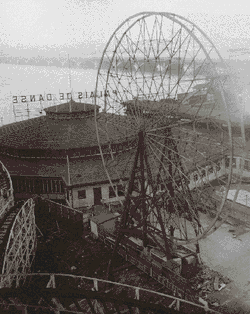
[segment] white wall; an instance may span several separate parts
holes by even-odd
[[[123,200],[124,198],[124,196],[119,197],[109,198],[109,188],[110,184],[105,184],[103,185],[87,186],[75,188],[73,190],[73,208],[78,208],[83,207],[90,206],[94,205],[94,194],[93,189],[97,187],[101,187],[102,195],[102,199],[104,203],[114,202],[116,201]],[[78,196],[78,191],[83,190],[85,189],[86,191],[86,198],[84,199],[79,199]]]
[[[110,184],[103,184],[105,185],[100,185],[80,187],[73,189],[73,208],[77,208],[95,205],[94,204],[94,195],[93,188],[97,187],[101,187],[102,193],[102,199],[104,203],[116,202],[120,200],[124,200],[124,196],[109,198],[109,188]],[[221,162],[221,167],[220,171],[216,172],[215,164],[214,167],[214,173],[209,174],[208,172],[209,166],[204,168],[206,172],[206,177],[202,178],[198,175],[198,180],[194,181],[194,174],[199,172],[195,172],[190,175],[190,182],[189,187],[191,190],[196,187],[200,186],[207,180],[211,181],[226,174],[227,172],[225,165],[225,161],[224,158]],[[241,157],[233,157],[236,158],[236,167],[232,169],[234,174],[237,174],[239,170]],[[78,191],[86,189],[86,199],[78,199]],[[243,175],[250,177],[250,171],[243,170]]]
[[[78,208],[88,206],[92,206],[94,203],[94,198],[93,187],[80,187],[78,188],[74,188],[72,192],[73,196],[73,208]],[[78,191],[82,191],[80,190],[86,190],[86,198],[84,199],[79,199],[78,196]]]

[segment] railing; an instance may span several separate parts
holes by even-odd
[[[128,246],[124,241],[118,246],[117,253],[122,256],[125,260],[130,262],[145,273],[153,278],[167,288],[173,290],[171,291],[176,291],[177,294],[183,298],[186,298],[194,302],[198,302],[199,298],[194,291],[190,289],[188,281],[180,275],[181,268],[175,264],[173,260],[172,266],[169,262],[165,262],[162,259],[160,263],[160,258],[155,258],[155,256],[150,256],[143,254],[143,252]],[[98,233],[99,238],[107,245],[111,247],[109,248],[114,248],[115,241],[109,233],[107,233],[99,224]]]
[[[75,222],[82,221],[83,217],[83,213],[79,210],[72,208],[62,204],[57,203],[51,200],[40,197],[38,197],[38,201],[40,202],[44,202],[47,205],[49,212],[53,213],[61,217],[69,220],[73,220]]]
[[[25,309],[25,313],[29,313],[29,309],[48,309],[58,314],[67,312],[80,313],[131,313],[148,313],[153,313],[158,312],[165,313],[169,313],[168,308],[173,308],[170,313],[174,313],[184,307],[186,313],[191,311],[197,313],[220,313],[208,308],[206,301],[200,299],[204,306],[177,297],[143,288],[90,277],[65,274],[33,273],[35,274],[24,274],[12,275],[12,284],[11,289],[0,289],[1,305],[6,307],[7,305],[21,309]],[[32,296],[37,295],[34,299],[28,294],[32,292]],[[30,299],[31,302],[26,302]]]

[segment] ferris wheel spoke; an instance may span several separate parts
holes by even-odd
[[[186,72],[188,68],[185,70],[184,68],[186,55],[187,49],[183,58],[183,60],[179,68],[180,69],[180,73],[178,75],[178,79],[176,85],[174,96],[176,98],[178,96],[178,92],[180,88],[181,88],[180,83],[181,82],[183,77],[185,77]],[[190,38],[189,43],[188,41],[188,46],[189,46],[191,39],[191,36],[187,35],[183,41],[183,42],[180,43],[179,56],[179,60],[181,60],[180,53],[181,48],[184,44],[187,38]]]
[[[180,80],[181,82],[181,78],[179,75],[179,78],[176,83],[174,87],[173,87],[171,91],[170,92],[170,87],[169,85],[169,90],[168,94],[170,95],[177,85],[178,88],[179,84]],[[169,74],[171,77],[171,64],[170,65],[169,71],[166,71],[165,72],[163,79],[164,79],[165,75],[166,77],[167,72],[169,72],[170,74]],[[181,45],[182,46],[188,37],[190,37],[188,34],[183,41]],[[188,68],[187,67],[186,71],[184,71],[183,75],[184,75]],[[175,93],[175,98],[177,94],[177,90]],[[184,65],[185,60],[184,58],[183,63]],[[181,69],[182,73],[183,72],[182,70],[182,66]],[[169,76],[169,80],[170,82],[170,78]],[[179,88],[175,89],[178,90],[178,89]]]
[[[189,93],[190,89],[195,81],[195,80],[198,75],[198,74],[197,72],[195,76],[194,74],[194,78],[190,81],[192,83],[190,84],[189,85],[189,86],[186,91],[186,93]],[[189,64],[185,72],[191,67],[194,61],[196,56],[197,56],[201,49],[201,46],[198,51],[197,50],[196,54]],[[169,94],[172,94],[175,87],[176,87],[177,83],[176,83],[172,89],[170,89],[170,84],[169,87]],[[186,73],[182,74],[185,75],[185,74]]]
[[[184,178],[185,176],[186,180],[188,179],[187,175],[184,174],[183,169],[178,171],[180,172],[179,173],[183,175]],[[173,161],[168,160],[171,162]],[[173,180],[175,181],[174,178]]]
[[[163,144],[159,142],[158,142],[152,138],[149,138],[151,139],[147,139],[149,140],[151,145],[153,145],[156,149],[164,158],[166,160],[169,162],[172,162],[168,159],[167,155],[162,152],[162,150],[161,150],[155,145],[158,144],[162,147],[164,148],[167,147]],[[173,153],[177,156],[183,159],[188,161],[189,159],[190,158],[183,156],[185,155],[180,155],[179,153],[172,149],[171,149],[168,145],[167,150],[172,152]],[[152,151],[154,151],[153,149]]]
[[[151,36],[147,25],[145,22],[145,18],[144,20],[144,24],[145,30],[147,33],[149,43],[149,47],[148,52],[146,56],[147,60],[150,56],[151,52],[151,47],[152,49],[153,54],[154,58],[156,56],[155,53],[153,46],[152,47],[153,37],[154,33],[156,24],[155,23],[155,19],[154,22],[152,29]]]
[[[175,211],[176,211],[177,215],[179,215],[179,213],[177,209],[176,208],[176,206],[174,206]],[[164,182],[165,181],[162,177],[162,182]],[[175,183],[175,180],[172,176],[172,178]],[[197,216],[195,215],[194,216],[197,220]],[[165,185],[166,190],[167,190],[167,186]],[[154,150],[152,150],[153,152],[154,154]],[[193,212],[192,210],[193,214],[196,214]]]
[[[142,215],[148,222],[139,221],[137,228],[143,228],[143,242],[146,246],[145,234],[148,227],[148,237],[161,244],[170,258],[172,250],[171,243],[180,241],[184,243],[193,243],[212,232],[217,218],[207,224],[210,206],[218,218],[218,212],[222,210],[225,199],[218,192],[223,185],[228,189],[232,164],[227,161],[231,158],[233,146],[241,147],[240,143],[232,140],[231,124],[230,117],[234,111],[226,104],[223,87],[225,83],[218,73],[217,66],[213,60],[219,59],[223,66],[223,61],[212,43],[196,25],[179,16],[169,13],[153,13],[149,12],[136,15],[128,19],[113,33],[105,49],[98,73],[96,90],[117,90],[117,92],[97,100],[104,109],[102,120],[96,118],[99,145],[102,157],[107,161],[104,165],[111,181],[115,186],[119,180],[133,185],[130,189],[133,195],[130,202],[134,208],[131,212],[126,204],[127,217]],[[229,118],[225,120],[226,128],[222,124],[224,110],[228,110]],[[132,172],[135,178],[133,182],[129,181]],[[216,207],[212,199],[216,198]]]
[[[169,173],[169,169],[166,168],[166,166],[159,158],[155,153],[153,149],[152,149],[150,145],[149,146],[156,158],[160,163],[160,167],[156,164],[155,160],[153,159],[156,169],[159,167],[159,169],[157,175],[157,179],[156,181],[158,185],[160,184],[160,180],[159,180],[161,177],[161,183],[163,183],[166,191],[167,189],[167,185],[169,180],[166,180],[166,178],[162,176],[162,169],[166,170],[165,171],[165,173]],[[176,188],[178,186],[178,182],[181,178],[179,177],[180,173],[183,177],[187,176],[178,170],[178,176],[176,177],[172,175],[171,177],[170,175],[170,181],[172,181]]]

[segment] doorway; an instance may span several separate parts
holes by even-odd
[[[101,187],[96,187],[98,188],[93,188],[94,194],[94,205],[99,205],[103,204],[101,202],[102,196]]]

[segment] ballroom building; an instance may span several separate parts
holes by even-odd
[[[119,176],[111,163],[108,171],[114,187],[111,186],[104,168],[96,133],[95,117],[95,105],[82,103],[70,100],[69,102],[50,107],[45,109],[46,115],[6,125],[0,128],[0,160],[7,168],[12,180],[15,199],[26,199],[38,195],[67,204],[71,207],[81,209],[94,205],[105,203],[114,203],[124,199],[125,192]],[[228,159],[217,160],[212,169],[210,165],[205,166],[201,173],[197,172],[190,173],[190,187],[199,185],[202,180],[213,180],[219,170],[223,176],[228,166]],[[122,141],[114,140],[113,151],[120,152],[127,145],[132,145],[129,137]],[[107,138],[104,132],[99,132],[99,139],[104,151],[108,149]],[[233,159],[233,172],[237,173],[240,167],[241,152]],[[244,177],[250,177],[250,158],[244,164]],[[121,172],[126,182],[129,176],[121,161]],[[109,133],[115,138],[117,132],[109,129]],[[126,158],[126,154],[119,159]],[[99,106],[96,109],[99,113]]]
[[[118,201],[116,195],[120,198],[124,197],[123,189],[115,175],[111,179],[119,184],[113,188],[117,189],[118,195],[110,185],[103,166],[96,135],[94,116],[95,105],[80,103],[70,100],[69,102],[50,107],[45,109],[46,115],[35,118],[6,125],[0,128],[0,159],[9,171],[12,179],[15,199],[27,199],[36,195],[66,203],[73,208],[82,208],[111,201]]]

